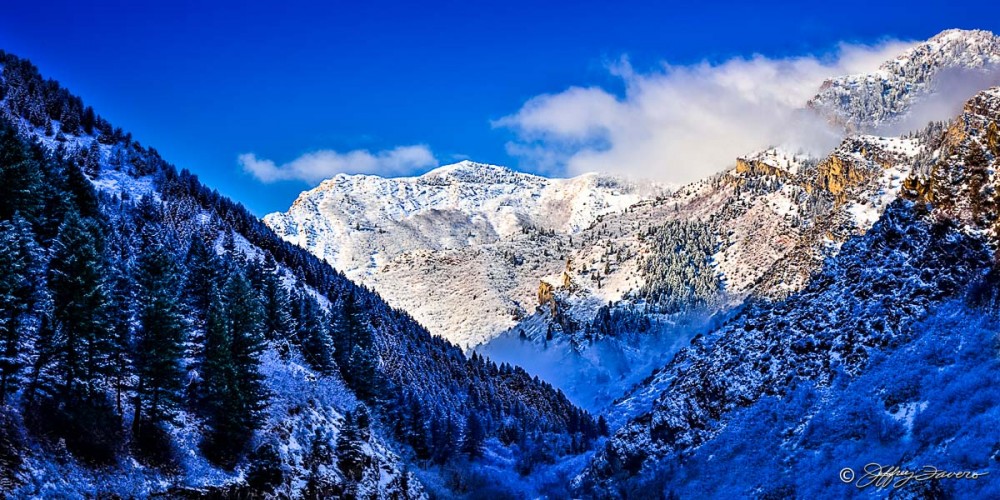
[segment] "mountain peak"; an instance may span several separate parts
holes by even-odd
[[[440,166],[420,176],[421,180],[442,179],[449,179],[461,182],[469,182],[478,183],[487,182],[492,183],[524,177],[536,177],[529,174],[517,172],[507,167],[493,164],[482,163],[469,160],[463,160],[457,163]]]
[[[888,69],[894,66],[906,65],[923,64],[944,68],[953,67],[976,69],[1000,63],[1000,37],[989,31],[983,30],[948,29],[923,42],[919,43],[896,58],[883,64],[882,68]]]
[[[853,132],[889,131],[898,133],[924,125],[927,121],[940,118],[911,111],[922,97],[938,93],[944,100],[951,96],[959,100],[969,96],[976,90],[1000,83],[1000,37],[988,31],[951,29],[944,31],[925,41],[918,43],[891,60],[885,61],[875,72],[838,77],[826,81],[808,105]],[[906,118],[912,118],[912,123],[906,123]]]
[[[997,36],[990,31],[986,30],[971,30],[954,28],[952,29],[947,29],[930,38],[927,42],[948,42],[960,40],[984,40],[997,38]]]

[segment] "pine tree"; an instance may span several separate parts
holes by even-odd
[[[33,276],[37,271],[36,263],[38,251],[27,223],[23,218],[16,217],[14,222],[0,221],[0,270],[0,320],[0,406],[5,400],[8,393],[15,391],[19,383],[19,375],[24,365],[24,354],[21,347],[24,335],[30,327],[29,316],[37,290]]]
[[[132,276],[126,259],[122,259],[111,271],[109,307],[112,312],[110,316],[110,326],[113,348],[110,360],[110,374],[114,385],[116,409],[119,415],[123,414],[123,399],[128,380],[132,373],[131,343],[135,304]]]
[[[94,111],[91,106],[87,106],[83,111],[80,117],[80,124],[86,134],[93,134],[96,121],[96,116]]]
[[[65,164],[64,170],[66,177],[66,188],[69,193],[77,211],[84,217],[96,218],[100,216],[98,199],[95,188],[90,180],[86,178],[79,166],[71,162]]]
[[[358,481],[362,479],[365,469],[368,464],[368,458],[364,452],[360,431],[354,417],[353,412],[348,411],[345,415],[344,421],[337,439],[336,447],[337,465],[341,472],[351,481]]]
[[[455,437],[457,433],[453,420],[450,415],[446,413],[431,420],[430,432],[432,445],[432,458],[436,464],[443,464],[449,461],[452,457],[456,448]]]
[[[181,390],[183,386],[183,373],[181,362],[185,332],[180,297],[180,271],[174,258],[159,240],[162,236],[155,231],[148,229],[146,248],[140,258],[138,273],[140,300],[138,343],[135,362],[138,379],[135,393],[133,431],[141,447],[155,445],[164,423],[172,422],[181,401]]]
[[[232,353],[238,372],[237,386],[244,399],[240,407],[242,415],[240,425],[249,431],[248,438],[262,421],[262,413],[266,405],[266,394],[262,383],[263,377],[259,372],[259,357],[265,347],[265,343],[262,330],[263,312],[259,298],[251,287],[248,281],[239,274],[234,274],[223,292],[229,303],[229,314],[231,319],[233,343]]]
[[[184,284],[184,295],[195,319],[196,327],[204,328],[206,321],[209,304],[213,296],[213,289],[219,281],[220,267],[217,255],[204,240],[196,235],[191,240],[185,260],[186,274]]]
[[[92,220],[82,219],[74,212],[70,212],[61,227],[59,235],[54,243],[48,282],[52,296],[54,325],[60,332],[53,361],[60,391],[65,401],[91,401],[97,396],[99,384],[107,373],[109,364],[108,359],[113,349],[107,315],[108,296],[104,276],[104,264],[101,252],[98,227]]]
[[[109,372],[111,354],[114,348],[108,322],[108,302],[102,254],[103,243],[96,222],[80,217],[70,210],[53,244],[48,279],[50,294],[38,308],[42,313],[38,335],[35,341],[37,355],[26,400],[30,420],[29,427],[47,437],[64,439],[68,449],[82,459],[104,464],[115,460],[120,440],[120,420],[107,398],[105,381]],[[35,396],[40,391],[44,397],[39,402]]]
[[[64,105],[62,114],[60,116],[60,120],[61,124],[60,129],[62,133],[67,134],[75,135],[79,133],[80,116],[77,110],[71,106],[67,105]]]
[[[42,175],[39,161],[18,137],[15,130],[5,124],[0,124],[0,220],[10,220],[18,212],[33,223],[42,207],[39,195],[42,185]]]
[[[300,342],[302,354],[314,369],[325,375],[332,374],[336,367],[333,351],[333,342],[329,334],[327,317],[317,302],[306,294],[302,292],[297,299],[299,310],[295,337]]]
[[[101,166],[101,153],[98,141],[96,140],[92,140],[88,148],[86,158],[85,156],[84,171],[91,179],[95,179],[100,174]]]
[[[262,288],[264,307],[264,329],[265,337],[269,340],[287,339],[295,333],[296,326],[291,313],[289,293],[282,282],[277,265],[272,256],[268,255],[263,271],[263,284]]]
[[[334,313],[332,333],[335,359],[345,381],[351,389],[355,391],[362,400],[369,401],[378,396],[376,375],[377,357],[374,351],[373,338],[366,313],[359,305],[357,295],[353,292],[346,295],[339,304],[339,310]]]
[[[465,430],[461,444],[460,451],[471,458],[476,458],[481,456],[483,452],[483,444],[485,437],[485,433],[481,421],[475,412],[470,412],[467,417],[466,421]]]
[[[235,270],[230,272],[221,294],[213,293],[209,307],[205,338],[201,408],[209,428],[202,446],[206,456],[216,463],[229,467],[241,458],[255,431],[261,424],[267,397],[259,370],[259,355],[265,346],[261,328],[263,313],[260,301],[244,276]]]
[[[365,349],[359,344],[355,344],[347,363],[349,376],[348,382],[350,386],[361,399],[367,401],[372,401],[378,394],[376,378],[376,368],[377,364],[375,355],[371,348]]]

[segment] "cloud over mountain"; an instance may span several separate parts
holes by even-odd
[[[269,159],[259,158],[253,153],[241,154],[238,159],[244,171],[252,175],[262,182],[269,183],[285,180],[296,180],[314,184],[340,173],[355,174],[373,174],[388,176],[409,174],[415,170],[435,166],[439,163],[429,148],[423,145],[399,146],[398,147],[373,153],[367,150],[354,150],[342,153],[332,150],[321,150],[304,154],[290,162],[279,165]]]
[[[519,111],[494,122],[494,126],[512,129],[519,138],[507,145],[509,151],[534,167],[570,174],[603,171],[680,183],[696,180],[730,165],[738,155],[773,145],[821,151],[834,146],[840,135],[815,114],[803,109],[826,78],[875,70],[880,63],[900,53],[913,44],[893,40],[873,45],[841,44],[832,54],[774,59],[756,55],[749,58],[735,58],[716,64],[706,62],[689,66],[664,65],[659,70],[648,73],[636,72],[625,58],[609,70],[622,79],[626,90],[621,96],[599,87],[572,87],[560,93],[541,95],[527,101]]]

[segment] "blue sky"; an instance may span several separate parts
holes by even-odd
[[[875,44],[888,39],[921,40],[949,27],[1000,30],[999,9],[971,3],[885,2],[838,2],[818,10],[769,2],[689,3],[678,6],[663,2],[421,2],[281,2],[279,6],[239,2],[111,2],[52,1],[7,3],[0,18],[0,48],[30,59],[47,75],[60,81],[115,124],[129,130],[143,143],[156,147],[166,159],[199,175],[207,184],[240,201],[258,215],[285,208],[309,184],[295,179],[264,183],[245,172],[237,158],[244,153],[282,165],[313,151],[371,150],[379,167],[395,147],[423,145],[433,152],[434,162],[446,163],[462,158],[511,165],[528,171],[558,172],[558,162],[544,166],[537,156],[512,153],[519,131],[496,122],[515,113],[534,96],[559,93],[573,86],[598,86],[613,96],[625,92],[625,81],[608,70],[627,55],[631,72],[655,72],[663,60],[678,66],[761,54],[769,58],[831,54],[840,42]],[[417,173],[430,167],[427,160],[403,160],[390,173]]]

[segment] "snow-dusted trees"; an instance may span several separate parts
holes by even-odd
[[[466,357],[459,348],[433,336],[402,311],[396,310],[306,251],[280,239],[244,207],[201,184],[190,172],[177,170],[90,111],[55,82],[42,80],[32,65],[0,52],[0,357],[0,383],[4,406],[22,415],[0,414],[0,441],[7,430],[24,437],[24,443],[41,456],[63,449],[75,460],[119,465],[139,456],[149,463],[174,465],[191,457],[173,456],[179,448],[194,452],[186,438],[198,433],[201,454],[224,467],[244,464],[270,398],[279,396],[265,392],[273,372],[263,373],[258,356],[263,348],[291,364],[303,359],[311,366],[294,371],[353,404],[355,397],[372,409],[368,417],[353,413],[358,438],[345,441],[344,464],[377,456],[376,436],[422,467],[434,460],[461,473],[489,447],[503,446],[524,468],[578,451],[594,437],[595,421],[558,391],[516,367],[497,365],[480,356]],[[255,494],[290,478],[283,434],[271,432],[251,454],[247,477]],[[315,473],[322,475],[317,492],[343,480],[333,456],[332,430],[322,437],[330,457]],[[277,412],[306,411],[277,404],[267,406]],[[405,474],[399,487],[410,493]],[[352,395],[335,378],[344,377]],[[45,143],[31,142],[36,133]]]
[[[100,229],[93,220],[82,218],[72,211],[61,226],[59,235],[54,243],[48,281],[53,303],[53,327],[56,332],[55,355],[52,364],[57,390],[67,402],[90,401],[99,396],[100,385],[109,365],[109,357],[113,348],[108,330],[108,296],[104,274],[104,264],[99,241]]]
[[[363,449],[368,440],[370,432],[370,419],[366,406],[360,405],[353,411],[347,412],[336,443],[336,454],[338,467],[351,481],[357,481],[361,479],[368,464],[368,458]]]
[[[20,383],[20,375],[25,363],[26,355],[22,347],[26,334],[33,330],[32,313],[33,305],[41,288],[36,277],[39,273],[39,262],[40,256],[28,223],[23,217],[16,216],[12,221],[0,221],[0,270],[4,270],[0,275],[0,405],[5,402],[7,394],[16,390]]]
[[[268,340],[285,339],[294,334],[296,326],[292,313],[290,295],[281,278],[281,272],[272,256],[268,255],[261,270],[261,275],[259,288],[262,294],[263,310],[263,333]]]
[[[707,224],[698,222],[670,221],[661,226],[650,228],[645,236],[652,249],[652,254],[641,264],[645,282],[636,294],[662,313],[673,313],[708,304],[722,292],[721,282],[712,265],[711,260],[717,246],[715,234]]]
[[[352,293],[343,297],[333,313],[331,333],[335,349],[334,356],[343,378],[354,391],[363,399],[372,399],[376,394],[376,356],[373,350],[373,338],[368,316],[359,301],[359,297]]]
[[[263,312],[259,299],[244,276],[236,270],[229,272],[223,288],[212,294],[208,310],[202,367],[203,392],[199,406],[209,428],[202,447],[207,457],[217,463],[229,467],[233,466],[243,455],[254,432],[260,425],[266,397],[258,368],[259,355],[263,348],[262,318]]]
[[[181,362],[185,337],[185,328],[180,296],[180,273],[173,255],[151,235],[147,238],[147,247],[139,262],[140,308],[139,316],[140,322],[135,363],[138,379],[135,389],[133,421],[133,437],[139,439],[141,445],[154,447],[163,445],[159,438],[162,423],[171,421],[182,400],[183,374]]]
[[[325,375],[332,375],[337,368],[333,355],[334,349],[328,326],[328,317],[314,298],[304,291],[296,291],[292,296],[292,302],[296,315],[294,321],[293,337],[300,345],[303,355],[313,368]]]
[[[113,459],[119,438],[119,422],[106,395],[106,380],[111,367],[110,360],[115,347],[111,340],[103,247],[98,223],[92,219],[80,217],[75,211],[70,211],[60,226],[58,235],[53,243],[47,282],[51,299],[39,312],[42,317],[35,345],[34,362],[27,402],[32,418],[31,424],[42,433],[63,438],[68,448],[83,458],[105,463]]]
[[[17,213],[30,220],[34,220],[41,208],[42,197],[39,196],[42,180],[39,160],[23,142],[19,140],[12,127],[0,127],[0,219],[9,220]]]
[[[484,430],[479,416],[471,412],[467,417],[460,447],[460,451],[471,458],[476,458],[482,455],[484,444]]]

